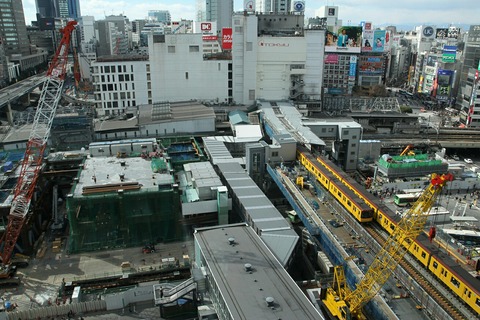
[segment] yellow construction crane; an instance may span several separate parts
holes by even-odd
[[[334,272],[334,278],[332,287],[327,288],[325,296],[322,301],[332,315],[342,320],[359,319],[363,319],[362,311],[362,307],[375,296],[391,275],[409,248],[417,237],[423,230],[428,217],[427,213],[429,212],[446,183],[453,180],[453,176],[449,174],[442,175],[432,174],[430,185],[424,191],[420,197],[406,213],[379,252],[363,278],[357,285],[355,290],[351,290],[347,285],[345,275],[342,266],[335,267]]]
[[[404,150],[400,153],[400,156],[404,156],[408,154],[410,156],[414,156],[415,154],[416,153],[412,150],[411,149],[415,146],[411,144],[410,144],[406,146]]]

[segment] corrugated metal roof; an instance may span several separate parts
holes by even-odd
[[[238,163],[225,163],[219,162],[217,165],[228,185],[233,197],[237,197],[241,205],[239,206],[245,209],[245,215],[249,216],[252,222],[252,226],[257,230],[262,237],[266,232],[270,235],[278,235],[278,241],[273,248],[269,247],[284,267],[289,261],[294,248],[298,241],[299,237],[286,220],[245,171]]]
[[[240,110],[235,110],[233,111],[232,111],[228,114],[229,120],[232,125],[242,124],[246,124],[250,123],[250,122],[246,113]]]
[[[263,116],[270,126],[274,130],[276,135],[285,135],[287,134],[291,136],[298,142],[325,146],[325,142],[317,136],[307,127],[303,125],[303,116],[289,101],[278,101],[273,103],[276,105],[272,105],[273,102],[259,100],[257,103],[259,109],[263,112]]]

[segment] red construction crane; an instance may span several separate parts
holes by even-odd
[[[5,231],[0,241],[0,246],[1,250],[0,257],[2,265],[0,272],[0,278],[9,276],[7,265],[10,263],[13,251],[28,214],[31,201],[39,175],[48,138],[49,138],[51,126],[61,97],[62,89],[66,74],[66,69],[70,43],[72,33],[77,23],[76,21],[71,21],[61,30],[63,36],[47,72],[34,118],[33,125],[27,144],[25,153],[22,161],[20,174],[14,192],[14,196],[8,218],[8,223]]]

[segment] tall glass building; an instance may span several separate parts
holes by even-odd
[[[68,0],[68,9],[69,17],[74,19],[77,20],[81,17],[81,14],[79,0]]]
[[[4,0],[0,2],[0,32],[3,36],[5,55],[19,54],[26,55],[30,54],[29,45],[22,2],[21,0]]]

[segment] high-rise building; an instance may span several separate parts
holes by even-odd
[[[456,103],[461,106],[461,111],[459,117],[461,123],[466,126],[474,128],[480,128],[480,47],[480,25],[472,25],[469,29],[464,51],[464,62],[460,78],[460,86],[459,95]]]
[[[79,0],[68,0],[68,7],[69,17],[74,19],[77,20],[81,17],[81,12],[80,7]]]
[[[57,0],[57,17],[64,18],[68,18],[69,16],[69,5],[67,1],[68,0]]]
[[[77,19],[81,16],[80,9],[79,0],[36,0],[37,13],[40,17],[47,18],[69,18]]]
[[[170,23],[171,21],[171,16],[169,11],[167,10],[149,10],[148,13],[148,20],[152,22],[160,22],[166,24]]]
[[[30,54],[29,44],[22,2],[21,0],[1,0],[2,6],[0,12],[0,34],[3,34],[5,53],[8,56],[14,54],[19,54],[26,55]]]
[[[37,14],[41,17],[48,18],[52,18],[57,17],[56,1],[54,0],[36,0],[36,4]]]
[[[255,11],[263,13],[283,13],[290,12],[291,10],[291,4],[292,0],[257,0],[255,4]]]
[[[232,26],[233,3],[233,0],[197,0],[196,8],[197,12],[196,18],[198,22],[207,21],[217,21],[217,33],[220,34],[223,28],[231,28]]]

